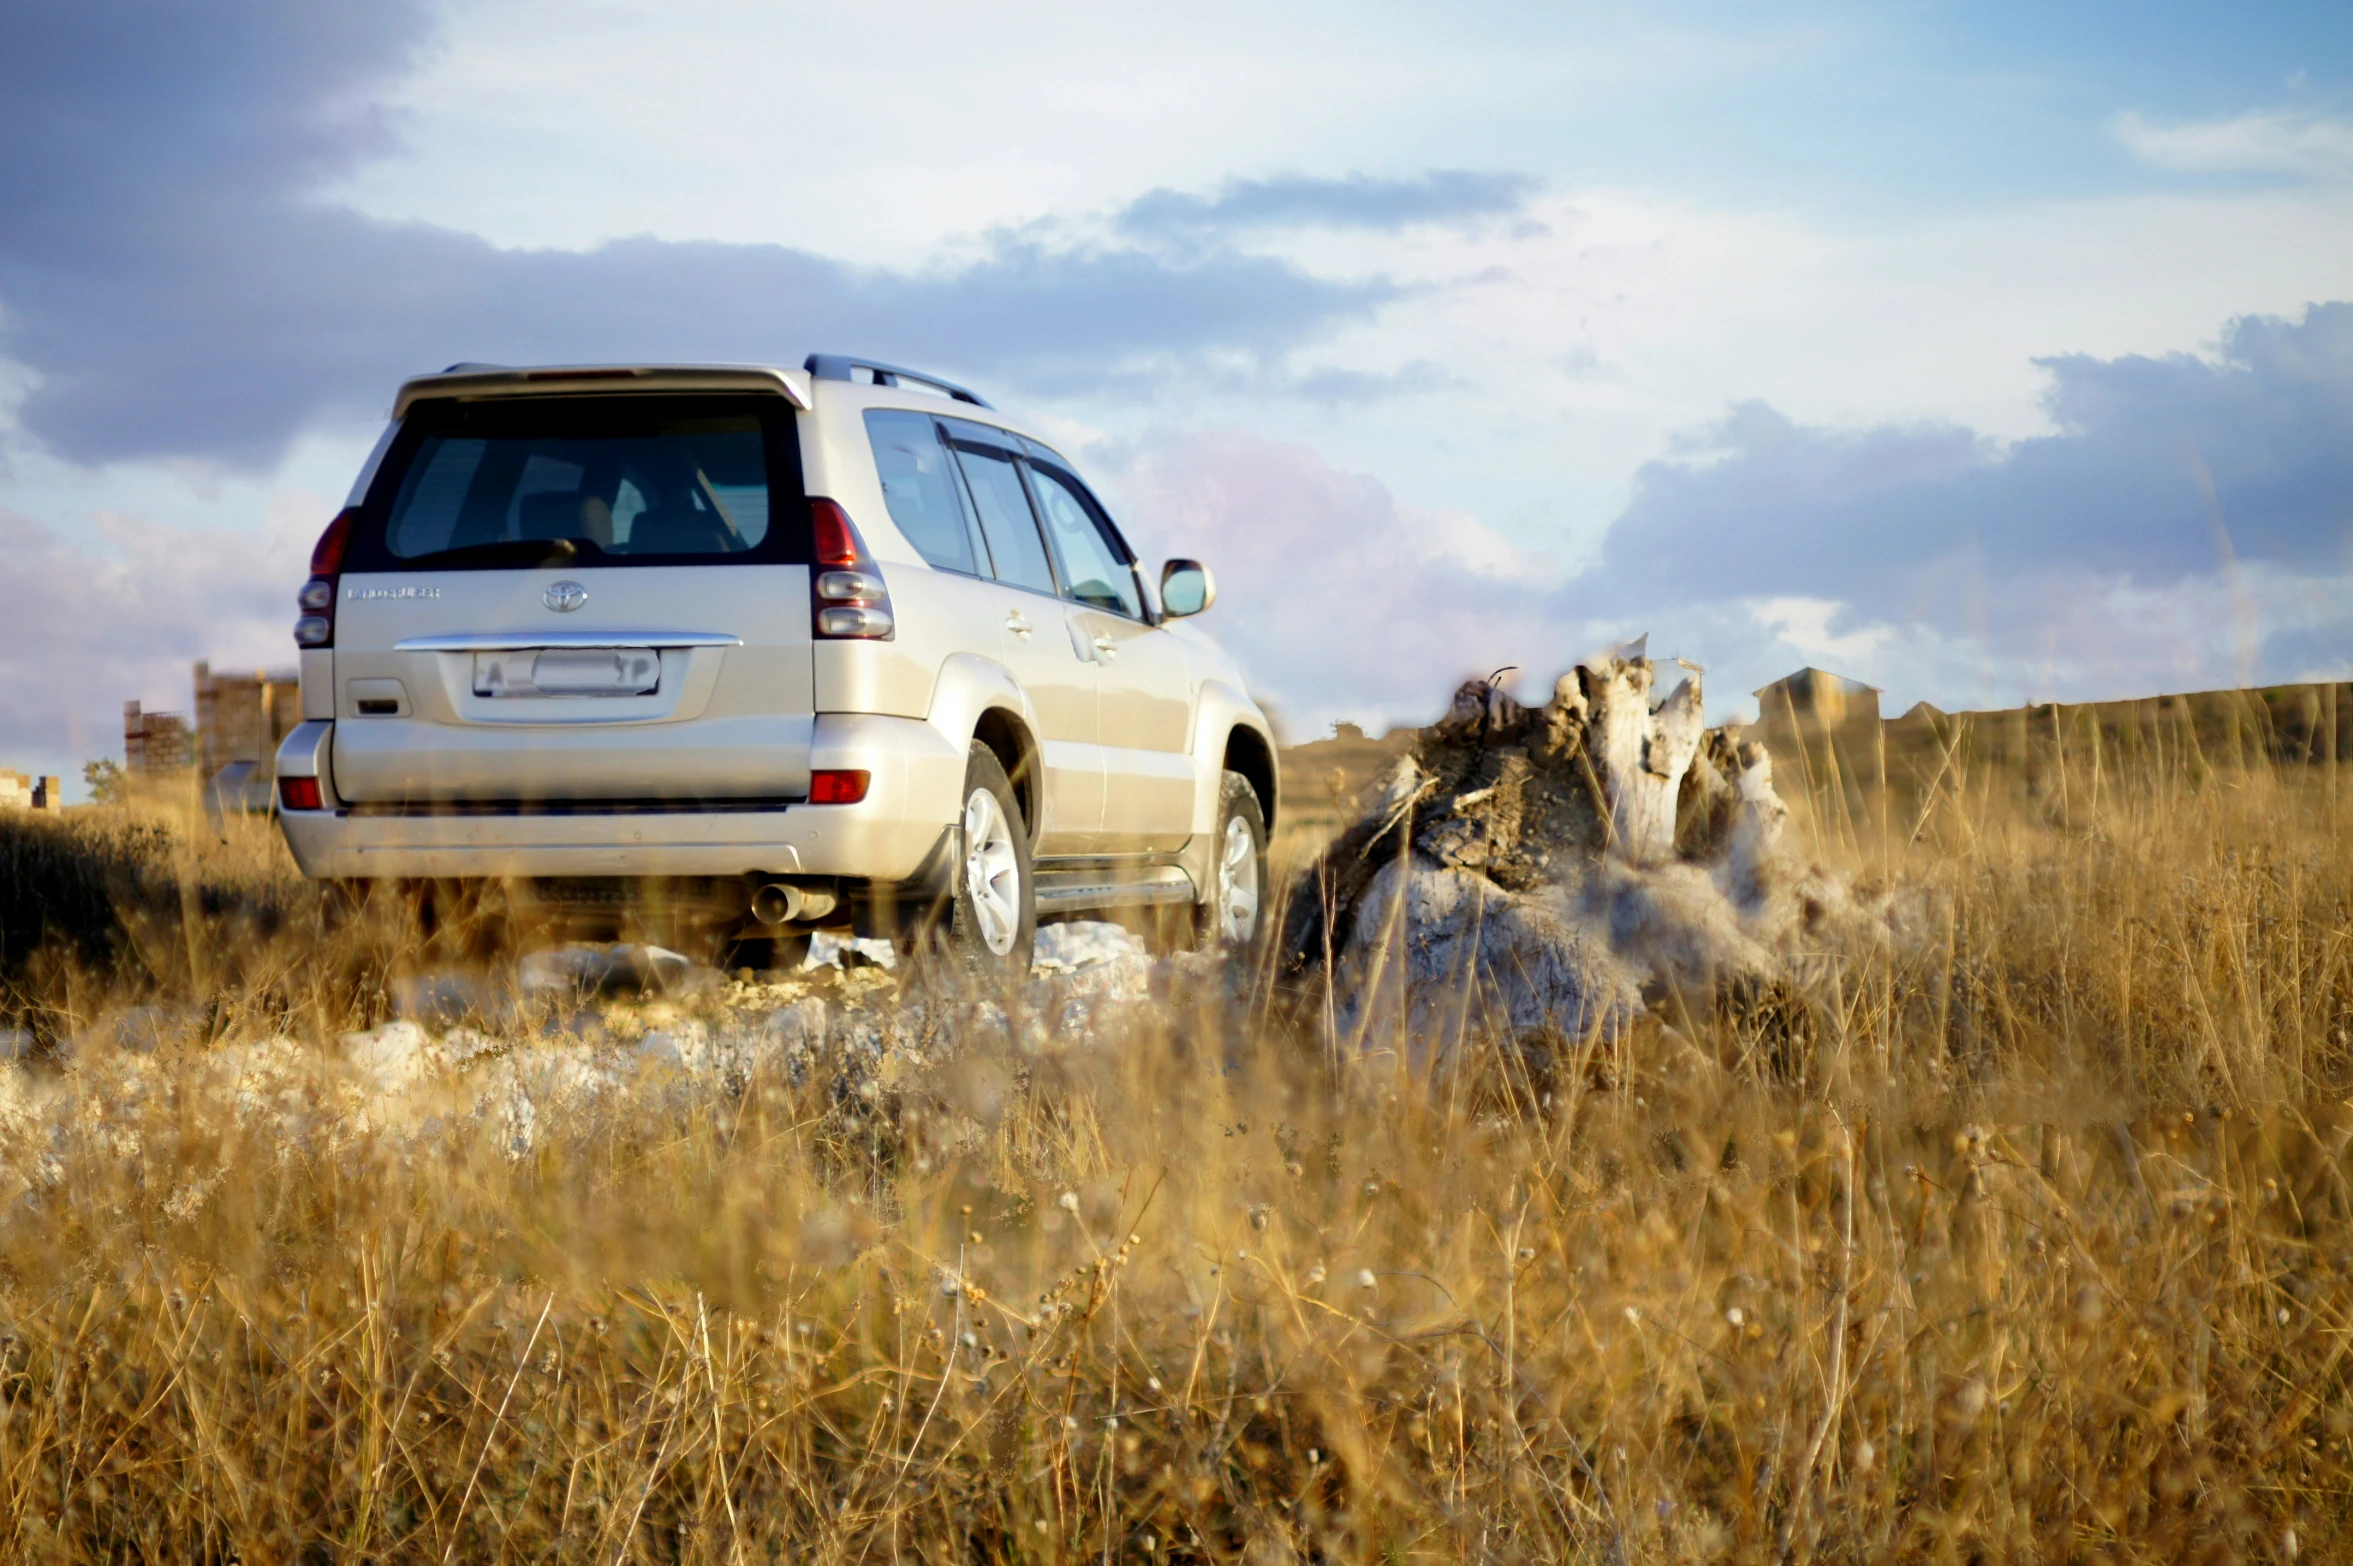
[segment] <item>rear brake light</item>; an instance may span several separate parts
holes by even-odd
[[[314,547],[310,568],[314,576],[332,576],[339,573],[347,548],[350,534],[356,518],[356,510],[346,509],[332,520]]]
[[[318,810],[323,808],[323,798],[318,780],[314,777],[281,777],[278,781],[281,808],[292,810]]]
[[[814,575],[812,581],[814,635],[822,640],[890,640],[896,628],[886,584],[844,508],[830,498],[814,497],[809,501]]]
[[[863,546],[851,521],[838,503],[828,498],[811,498],[810,505],[814,558],[818,565],[830,567],[854,567],[864,562]]]
[[[811,804],[855,804],[863,801],[867,794],[871,777],[869,771],[828,769],[812,771],[808,799]]]
[[[328,525],[314,548],[311,560],[312,577],[298,593],[298,607],[304,612],[294,626],[294,638],[301,649],[319,649],[333,646],[334,608],[339,575],[357,513],[347,508]]]

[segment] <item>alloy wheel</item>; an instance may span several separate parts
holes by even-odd
[[[1011,951],[1020,927],[1020,868],[1010,824],[994,793],[984,788],[972,790],[963,814],[965,888],[980,937],[991,954],[1002,957]]]
[[[1255,838],[1247,821],[1235,814],[1226,820],[1217,872],[1217,934],[1222,941],[1235,944],[1247,942],[1255,933],[1260,897],[1258,853]]]

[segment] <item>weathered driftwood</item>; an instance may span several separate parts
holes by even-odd
[[[1350,1039],[1388,1043],[1401,1025],[1419,1050],[1443,1049],[1474,1030],[1587,1037],[1627,1020],[1658,994],[1783,973],[1799,939],[1845,896],[1835,880],[1782,856],[1785,815],[1764,747],[1704,726],[1700,671],[1691,665],[1669,694],[1653,703],[1654,664],[1636,650],[1592,661],[1563,676],[1545,706],[1528,709],[1488,682],[1465,683],[1446,712],[1374,792],[1364,816],[1322,855],[1295,892],[1283,934],[1283,959],[1293,973],[1329,978],[1336,1026]]]

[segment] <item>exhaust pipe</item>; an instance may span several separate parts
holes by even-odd
[[[831,914],[839,906],[839,898],[834,892],[777,882],[762,885],[753,892],[750,911],[761,923],[771,926],[810,922]]]

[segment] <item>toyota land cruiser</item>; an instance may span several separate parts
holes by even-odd
[[[961,386],[886,364],[815,354],[800,368],[664,365],[515,368],[463,365],[403,385],[390,426],[316,550],[299,596],[302,721],[277,754],[280,821],[307,876],[461,897],[495,887],[509,905],[621,921],[652,907],[691,912],[704,932],[773,958],[821,928],[939,942],[973,968],[1026,971],[1039,917],[1142,911],[1196,940],[1239,943],[1258,928],[1278,785],[1270,729],[1229,657],[1187,620],[1215,597],[1206,567],[1170,559],[1152,581],[1071,461]]]

